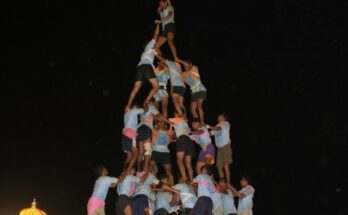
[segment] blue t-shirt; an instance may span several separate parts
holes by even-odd
[[[141,56],[141,59],[138,65],[139,66],[148,64],[152,66],[153,68],[153,64],[155,56],[154,49],[153,51],[156,41],[155,39],[152,39],[146,46]]]
[[[224,210],[224,215],[235,214],[237,214],[237,212],[234,201],[234,197],[232,193],[232,191],[228,190],[227,189],[227,194],[223,193],[222,194]]]
[[[166,209],[170,214],[173,211],[177,210],[181,207],[177,205],[173,206],[170,203],[173,197],[173,194],[169,192],[157,192],[156,197],[156,209],[162,209],[160,208]]]
[[[114,183],[117,183],[117,178],[113,177],[105,176],[103,177],[99,177],[96,181],[94,187],[94,188],[92,196],[100,200],[105,201],[110,185]]]
[[[169,137],[167,131],[155,130],[153,130],[153,139],[152,150],[157,152],[164,153],[170,153],[169,149],[168,148],[169,143],[170,145]]]
[[[126,114],[125,112],[124,119],[124,128],[130,128],[136,131],[138,127],[138,115],[142,114],[143,113],[143,109],[137,108],[131,108]]]
[[[117,189],[118,196],[119,195],[126,195],[130,197],[133,193],[132,192],[132,186],[136,186],[138,179],[137,177],[132,175],[128,175],[122,182],[118,184]]]
[[[158,185],[160,181],[153,175],[150,173],[149,172],[147,179],[143,182],[137,182],[136,187],[135,195],[133,196],[141,195],[145,195],[152,200],[155,200],[155,195],[153,191],[151,189],[151,185],[153,184]]]
[[[208,175],[199,174],[195,179],[194,177],[194,182],[198,184],[198,191],[197,193],[198,197],[204,196],[212,198],[213,194],[216,192],[215,186],[210,176]]]
[[[153,105],[151,103],[148,107],[148,108],[147,112],[145,112],[141,115],[141,119],[140,126],[143,125],[145,125],[152,129],[153,129],[153,123],[154,117],[159,113],[158,109]]]
[[[185,87],[185,85],[182,79],[182,70],[180,66],[176,63],[172,61],[167,61],[166,63],[169,69],[170,75],[171,84],[174,88],[174,86]]]
[[[188,185],[184,183],[180,184],[178,184],[173,187],[181,192],[180,193],[179,196],[184,208],[188,208],[190,209],[194,207],[196,203],[198,198],[197,197],[195,192],[193,188]]]

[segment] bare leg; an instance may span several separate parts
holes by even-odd
[[[171,182],[171,185],[174,185],[174,178],[172,172],[172,165],[170,164],[164,164],[163,166],[167,175],[168,175]]]
[[[192,102],[191,103],[191,113],[193,118],[198,118],[197,105],[198,105],[196,101]]]
[[[160,36],[157,41],[155,45],[155,51],[161,56],[163,56],[161,51],[160,49],[162,46],[167,40],[165,37],[161,36]]]
[[[231,178],[230,173],[230,166],[229,168],[230,164],[228,163],[227,162],[224,166],[224,168],[226,175],[226,179],[228,184],[232,184],[230,182],[230,176]]]
[[[192,181],[193,179],[193,171],[191,161],[192,160],[191,156],[185,156],[185,165],[189,175],[189,180]]]
[[[184,103],[184,97],[180,96],[179,96],[178,100],[180,105],[180,109],[181,107],[180,111],[181,109],[185,110],[185,118],[186,116],[186,109]]]
[[[218,166],[218,173],[220,178],[224,178],[226,176],[224,174],[224,170],[222,166]]]
[[[139,147],[138,160],[138,167],[140,167],[140,165],[142,158],[144,154],[144,141],[140,141],[139,143]]]
[[[203,104],[204,100],[203,99],[199,99],[197,102],[198,106],[198,110],[201,124],[204,125],[205,125],[204,115]]]
[[[167,98],[163,98],[161,101],[162,111],[164,117],[167,118],[168,116],[168,102],[169,104],[168,99],[168,97],[165,97]]]
[[[178,60],[176,47],[174,43],[174,39],[175,35],[171,32],[169,32],[168,35],[168,44],[171,50],[174,60],[175,61],[177,61]]]
[[[151,100],[158,90],[159,88],[158,80],[155,78],[151,78],[153,79],[149,79],[150,84],[151,82],[152,88],[149,94],[146,99],[147,100]]]
[[[131,170],[138,159],[138,153],[139,153],[137,148],[135,147],[132,148],[132,153],[133,155],[131,160],[128,166],[127,172],[131,172]]]
[[[183,152],[177,152],[176,154],[178,167],[180,171],[181,175],[184,179],[187,179],[186,171],[184,163],[185,152],[181,151]]]
[[[132,211],[132,207],[129,205],[127,205],[124,211],[124,215],[132,215],[133,214]]]
[[[123,167],[124,171],[127,167],[128,169],[128,166],[132,158],[132,156],[133,156],[131,151],[127,151],[127,157],[125,162],[124,163],[124,169]]]
[[[180,114],[178,115],[183,115],[183,114],[179,100],[180,97],[182,97],[175,93],[173,94],[172,95],[172,99],[176,112]]]
[[[134,85],[133,89],[130,94],[129,98],[126,108],[125,112],[126,111],[128,111],[128,110],[132,104],[133,101],[135,97],[139,91],[142,85],[142,82],[140,81],[136,81]]]

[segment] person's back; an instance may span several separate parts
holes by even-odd
[[[192,209],[196,203],[198,198],[197,197],[195,192],[192,187],[191,187],[185,183],[181,183],[174,186],[174,188],[180,191],[180,192],[179,196],[185,210],[188,209]]]
[[[237,212],[234,201],[234,197],[232,191],[228,190],[224,193],[222,194],[223,202],[224,211],[224,215],[233,215],[237,214]]]
[[[255,190],[250,184],[250,178],[247,176],[243,176],[241,180],[240,181],[242,188],[239,192],[241,194],[241,198],[239,199],[238,210],[237,208],[238,215],[252,215],[253,201]]]
[[[176,63],[172,61],[167,60],[166,63],[169,69],[170,74],[170,78],[171,84],[173,87],[182,87],[186,88],[184,83],[182,79],[182,70],[180,64]]]
[[[166,25],[171,23],[175,23],[174,14],[174,7],[170,4],[160,12],[160,16],[162,20],[163,19],[168,16],[168,15],[171,11],[172,15],[169,19],[168,19],[164,21],[162,21],[162,25],[163,29],[164,29]]]

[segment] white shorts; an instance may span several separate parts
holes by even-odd
[[[164,98],[168,98],[169,96],[167,90],[161,89],[160,88],[154,96],[155,101],[158,102],[162,100]]]

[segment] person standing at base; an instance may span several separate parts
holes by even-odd
[[[239,192],[241,196],[241,197],[239,200],[237,215],[251,215],[253,214],[252,210],[253,206],[253,199],[255,191],[255,190],[250,184],[251,181],[249,177],[247,176],[243,176],[240,181],[242,188]]]
[[[156,43],[155,47],[156,53],[157,51],[160,55],[161,53],[160,47],[161,48],[167,41],[171,51],[175,62],[178,60],[176,47],[174,43],[174,39],[176,32],[176,28],[174,18],[174,8],[170,0],[160,0],[158,9],[157,10],[161,18],[161,20],[157,22],[162,24],[162,31]]]
[[[136,140],[138,124],[138,116],[143,113],[143,109],[139,108],[135,105],[133,105],[133,107],[124,114],[124,128],[122,134],[122,151],[126,153],[127,155],[126,161],[124,163],[124,169],[125,169],[129,172],[133,167],[137,160],[138,154],[138,150],[136,146]]]
[[[201,174],[197,175],[193,181],[192,183],[197,185],[196,186],[198,187],[198,191],[197,193],[198,199],[192,211],[191,215],[212,215],[213,207],[213,201],[212,199],[213,195],[216,191],[215,186],[212,179],[213,171],[212,167],[210,166],[203,166],[201,170]]]
[[[146,101],[148,101],[155,95],[159,88],[159,85],[154,72],[154,66],[153,64],[156,53],[157,54],[154,50],[154,47],[158,37],[159,33],[159,23],[156,24],[156,29],[154,33],[153,38],[146,46],[144,51],[141,57],[141,60],[138,65],[136,74],[135,83],[129,97],[128,102],[125,108],[125,112],[127,112],[131,106],[133,102],[134,99],[142,86],[143,82],[145,81],[149,81],[152,86],[152,88],[148,95],[146,99]]]
[[[178,60],[178,62],[182,64],[183,65],[185,70],[182,74],[182,78],[185,83],[190,86],[191,90],[191,113],[194,119],[198,117],[202,125],[205,125],[205,121],[204,114],[203,104],[207,99],[207,90],[201,81],[200,74],[197,66],[195,66],[189,61]]]
[[[171,118],[170,121],[174,123],[174,128],[177,139],[176,144],[176,155],[178,167],[183,181],[187,180],[192,181],[193,177],[192,160],[193,157],[195,157],[195,151],[194,144],[192,140],[189,135],[190,129],[184,116],[176,112],[175,114],[175,118]],[[181,111],[184,113],[184,110]],[[188,172],[188,176],[187,178],[187,174]]]
[[[182,178],[180,174],[179,173],[178,179],[179,177],[179,183],[174,186],[173,188],[180,191],[179,196],[182,204],[183,210],[184,210],[183,215],[190,215],[192,211],[192,210],[195,205],[197,201],[197,197],[195,191],[192,186],[187,183],[187,181],[182,180]]]
[[[241,196],[237,190],[232,186],[227,184],[227,180],[225,178],[221,178],[219,181],[218,191],[222,194],[224,213],[224,215],[237,215],[237,210],[234,202],[234,198],[237,197],[241,197]]]
[[[116,177],[112,177],[108,176],[108,171],[106,167],[102,166],[98,166],[95,170],[95,174],[99,177],[98,178],[95,183],[93,192],[87,204],[87,209],[88,215],[105,215],[105,201],[109,188],[115,188],[117,184],[118,180]]]
[[[206,126],[212,130],[212,134],[214,134],[215,138],[215,143],[217,147],[217,162],[216,162],[218,169],[219,177],[222,178],[226,178],[228,184],[231,184],[231,177],[230,166],[233,162],[232,157],[232,152],[230,136],[230,123],[226,120],[228,120],[226,114],[220,114],[217,119],[218,120],[218,124],[214,127],[210,126]]]
[[[116,202],[116,214],[119,215],[131,215],[133,214],[131,204],[131,199],[134,194],[136,186],[137,181],[138,183],[138,179],[135,175],[134,177],[135,172],[135,168],[133,167],[129,173],[125,172],[124,171],[125,176],[124,179],[120,179],[118,183],[117,190],[118,196]]]

